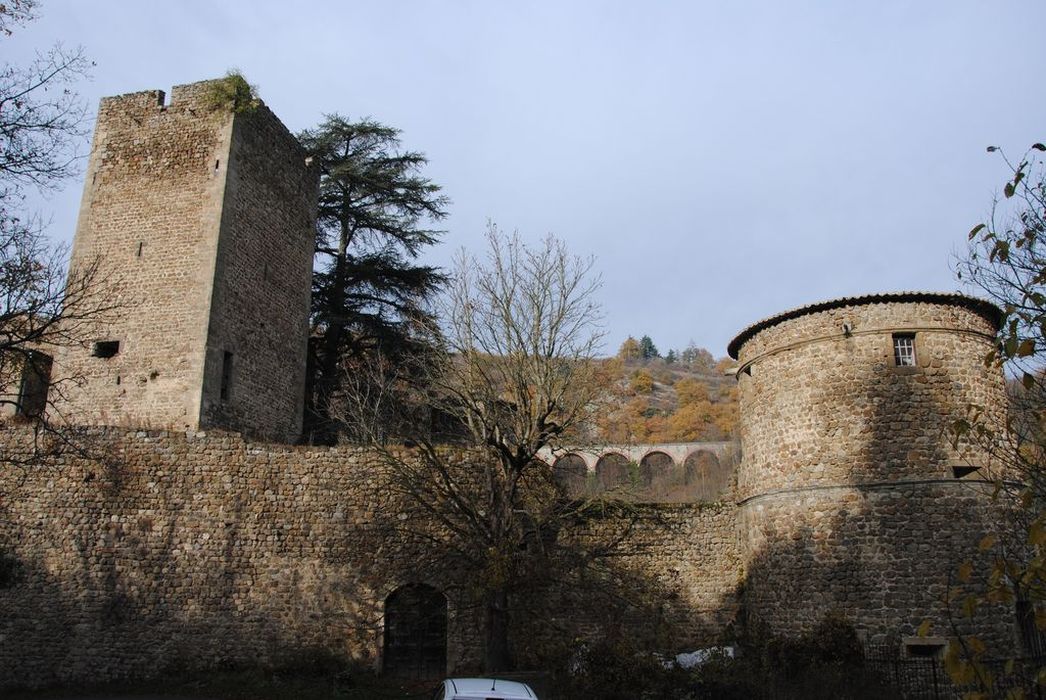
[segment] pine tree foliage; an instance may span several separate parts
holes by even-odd
[[[643,335],[639,342],[641,356],[645,360],[655,359],[660,357],[660,354],[656,346],[650,337],[646,335]]]
[[[301,141],[321,171],[312,311],[314,343],[311,354],[310,389],[311,414],[323,425],[328,399],[337,391],[342,363],[380,347],[387,358],[413,350],[417,336],[415,329],[429,320],[424,304],[446,281],[439,269],[417,262],[423,250],[439,241],[443,231],[431,227],[446,216],[449,202],[439,186],[420,173],[428,161],[422,153],[400,149],[400,131],[370,119],[350,121],[336,114],[328,116],[318,127],[300,134]]]

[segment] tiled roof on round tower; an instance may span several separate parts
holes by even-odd
[[[894,302],[916,302],[952,304],[973,310],[988,319],[997,330],[1000,325],[1003,313],[996,305],[983,299],[959,293],[915,291],[898,291],[836,298],[802,306],[787,310],[753,323],[738,333],[728,346],[728,353],[731,358],[738,359],[738,352],[744,343],[761,331],[787,320],[817,312],[841,307]]]

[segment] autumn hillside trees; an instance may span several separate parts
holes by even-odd
[[[649,351],[658,352],[648,335],[638,340],[630,336],[622,344],[616,357],[607,361],[609,374],[617,379],[609,384],[605,401],[605,408],[598,413],[592,442],[614,444],[729,440],[733,438],[737,424],[737,397],[733,379],[723,374],[725,359],[717,363],[708,351],[691,344],[681,352],[670,350],[664,358]]]

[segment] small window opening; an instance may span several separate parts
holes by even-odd
[[[953,476],[957,479],[961,479],[966,478],[972,475],[977,475],[980,471],[980,467],[974,466],[959,465],[952,467]]]
[[[105,359],[111,358],[118,354],[120,349],[120,341],[96,341],[92,347],[92,356]]]
[[[752,376],[752,366],[750,365],[746,365],[742,371],[742,372],[750,377]]]
[[[933,658],[940,655],[944,648],[944,644],[931,645],[933,644],[910,644],[906,646],[908,657],[925,658]]]
[[[916,364],[914,335],[908,334],[893,334],[893,340],[894,354],[896,366],[905,367],[914,367]]]
[[[233,353],[226,351],[223,354],[223,359],[221,379],[220,390],[220,399],[224,401],[228,400],[230,395],[232,373]]]
[[[214,166],[214,171],[216,174],[219,170],[220,164],[220,160],[216,160]]]
[[[904,640],[904,647],[906,656],[913,658],[936,658],[942,656],[946,643],[946,639],[938,637],[911,637]]]
[[[136,257],[142,257],[143,251],[143,247],[144,243],[143,241],[139,241],[137,248]]]

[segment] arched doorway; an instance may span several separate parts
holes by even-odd
[[[411,583],[398,588],[385,599],[383,670],[386,674],[417,679],[437,678],[445,675],[447,659],[447,599],[439,590],[425,584]]]

